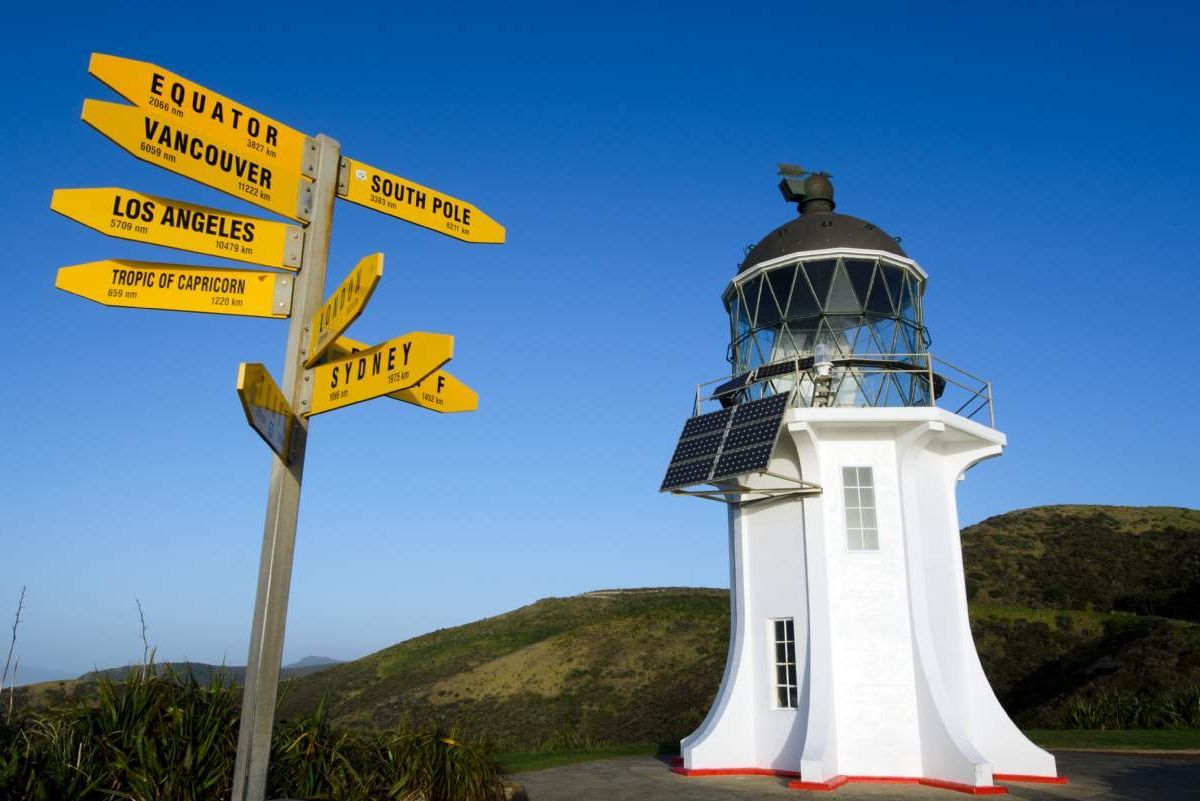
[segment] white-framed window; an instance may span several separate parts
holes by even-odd
[[[854,551],[875,551],[879,549],[879,541],[872,467],[842,467],[843,487],[848,549]]]
[[[794,622],[792,618],[773,619],[775,679],[775,707],[782,709],[797,709],[797,673]]]

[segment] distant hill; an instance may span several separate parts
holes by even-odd
[[[207,684],[216,676],[240,685],[244,682],[246,669],[244,666],[229,666],[186,661],[184,662],[161,662],[154,665],[156,673],[160,675],[172,671],[181,676],[189,673],[195,677],[198,683]],[[318,656],[309,656],[281,668],[281,678],[295,678],[320,671],[341,663],[337,660]],[[83,674],[78,680],[84,682],[93,681],[100,675],[104,675],[111,679],[121,680],[132,671],[142,671],[141,665],[127,665]]]
[[[97,678],[102,675],[118,682],[122,680],[132,671],[142,669],[141,665],[127,665],[86,673],[76,679],[64,679],[50,680],[18,686],[15,693],[14,708],[50,706],[89,700],[95,695]],[[200,685],[208,685],[214,677],[238,685],[244,682],[245,666],[226,666],[195,662],[156,662],[154,668],[156,675],[174,675],[182,677],[190,673]],[[336,660],[318,656],[308,656],[281,669],[281,677],[288,679],[309,675],[342,663]]]
[[[336,724],[383,729],[410,719],[452,725],[503,748],[678,740],[702,720],[720,683],[728,638],[728,592],[714,589],[665,588],[599,591],[569,598],[549,598],[500,616],[414,638],[364,658],[291,681],[281,711],[284,716],[312,709],[323,696]],[[1099,698],[1156,694],[1200,697],[1200,618],[1192,597],[1200,551],[1200,511],[1185,509],[1055,505],[998,515],[963,531],[973,630],[986,671],[1009,713],[1024,725],[1069,726]]]
[[[1200,510],[1171,507],[1131,507],[1066,505],[1025,509],[993,517],[963,530],[962,539],[969,598],[974,602],[1038,608],[1131,612],[1200,622]]]

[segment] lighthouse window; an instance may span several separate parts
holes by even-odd
[[[776,689],[775,704],[778,709],[795,709],[797,705],[797,677],[794,622],[792,618],[772,620],[774,632],[775,685]]]
[[[843,467],[843,480],[848,548],[853,551],[878,551],[879,545],[872,467]]]

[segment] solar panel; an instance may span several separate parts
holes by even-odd
[[[717,462],[711,480],[731,477],[746,472],[764,470],[769,464],[774,448],[774,442],[736,451],[722,453]]]
[[[744,403],[720,411],[693,417],[686,421],[660,490],[678,489],[689,485],[702,484],[743,473],[765,469],[769,464],[789,398],[789,392]]]
[[[681,440],[705,433],[725,429],[732,414],[733,409],[724,409],[719,411],[692,417],[687,421],[681,434]]]
[[[779,420],[774,418],[766,418],[747,425],[732,428],[726,436],[722,449],[726,451],[774,441],[779,429]]]
[[[762,366],[757,369],[754,374],[754,380],[760,380],[777,376],[811,369],[813,362],[812,357],[802,357]]]
[[[661,490],[674,489],[689,485],[708,482],[716,458],[711,457],[703,459],[679,464],[672,464],[668,469],[662,485]]]
[[[681,439],[672,458],[672,463],[692,460],[704,456],[714,456],[720,450],[724,431],[717,432],[688,439]]]
[[[753,374],[753,371],[749,371],[733,378],[715,388],[712,392],[713,397],[729,393],[742,388],[748,384]]]
[[[741,404],[733,408],[736,414],[733,425],[740,425],[763,417],[780,415],[786,407],[789,397],[788,393],[782,393],[765,398]]]

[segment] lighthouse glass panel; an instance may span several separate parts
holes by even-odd
[[[818,382],[815,374],[796,372],[750,385],[737,400],[749,400],[796,389],[794,403],[803,406],[910,406],[931,404],[928,337],[922,321],[921,300],[925,282],[909,267],[885,258],[846,257],[838,258],[795,259],[736,283],[725,296],[731,331],[729,358],[735,375],[793,358],[827,357],[829,368]]]
[[[772,621],[774,638],[775,690],[775,707],[782,709],[797,709],[798,686],[796,662],[794,621],[791,617]]]
[[[879,549],[878,527],[873,482],[873,472],[871,467],[842,467],[843,487],[848,549],[854,551],[874,551]]]

